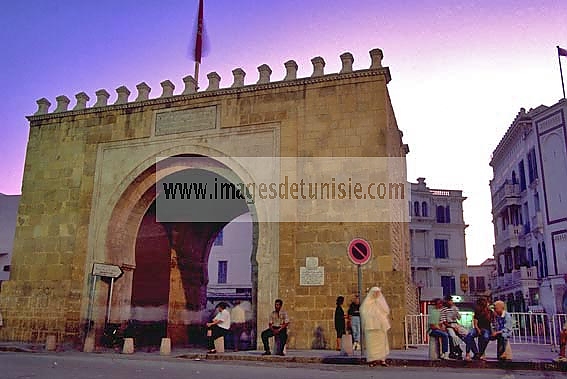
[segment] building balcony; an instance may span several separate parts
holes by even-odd
[[[435,217],[426,216],[428,217],[420,216],[411,216],[410,225],[410,230],[422,230],[427,231],[432,229],[432,226],[436,221]]]
[[[411,260],[411,266],[415,268],[433,268],[432,258],[426,257],[412,257]]]
[[[524,238],[525,227],[522,225],[508,225],[507,229],[499,233],[496,239],[498,250],[503,250],[507,247],[515,247],[524,245]]]
[[[521,286],[526,285],[529,287],[537,287],[537,267],[531,267],[529,268],[525,267],[520,267],[520,269],[512,271],[511,273],[506,273],[502,276],[498,276],[496,280],[496,284],[498,288],[512,288]]]
[[[537,280],[537,268],[535,267],[529,267],[531,268],[524,267],[520,267],[520,269],[518,270],[514,270],[512,273],[513,277],[515,281],[528,280]]]
[[[519,184],[513,184],[505,183],[494,193],[492,197],[493,213],[498,213],[503,207],[511,205],[521,205],[521,193]]]

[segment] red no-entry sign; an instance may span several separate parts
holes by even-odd
[[[350,259],[354,264],[361,265],[366,264],[370,260],[371,256],[371,248],[369,242],[365,240],[360,238],[356,238],[351,241],[348,248],[348,255]]]

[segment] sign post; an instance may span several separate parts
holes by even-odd
[[[353,263],[357,265],[358,283],[358,294],[360,300],[362,296],[362,265],[368,263],[371,258],[371,248],[369,242],[361,238],[357,238],[352,240],[349,244],[348,249],[348,256]],[[362,327],[362,322],[361,324],[360,339],[361,355],[364,355],[364,349]]]
[[[113,292],[114,280],[119,277],[123,274],[123,270],[119,266],[111,264],[94,263],[93,268],[92,275],[97,276],[110,278],[110,285],[108,299],[107,309],[106,313],[105,324],[111,321],[110,320],[112,300]]]

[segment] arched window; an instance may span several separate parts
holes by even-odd
[[[515,171],[512,171],[512,184],[517,184],[518,180],[517,182],[517,177]]]
[[[450,208],[451,207],[447,206],[445,208],[445,221],[446,223],[450,223],[451,221],[450,212]]]
[[[414,216],[420,216],[420,205],[418,201],[415,201],[414,204]]]
[[[422,216],[424,217],[428,217],[428,206],[426,202],[424,202],[426,201],[422,202]]]
[[[439,205],[436,209],[436,218],[438,223],[445,223],[445,209],[443,206]]]

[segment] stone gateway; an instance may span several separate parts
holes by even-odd
[[[245,86],[243,69],[233,70],[234,82],[230,88],[220,88],[220,75],[210,72],[208,88],[200,92],[192,76],[184,78],[185,89],[177,96],[172,82],[162,81],[162,96],[149,99],[150,86],[140,82],[136,99],[129,100],[130,91],[124,86],[117,89],[116,101],[109,105],[110,94],[105,90],[97,91],[94,106],[88,107],[89,96],[80,92],[75,106],[69,110],[70,99],[59,95],[54,113],[47,99],[38,100],[38,112],[29,117],[30,129],[10,280],[3,285],[0,303],[4,321],[0,339],[6,341],[44,342],[49,334],[56,336],[57,343],[71,343],[80,348],[94,339],[96,347],[103,344],[105,325],[117,325],[131,334],[137,344],[159,345],[159,337],[170,337],[173,346],[188,346],[203,340],[205,332],[209,254],[215,238],[228,221],[249,211],[253,218],[252,284],[252,310],[257,332],[266,328],[275,298],[281,298],[291,319],[288,346],[293,349],[309,349],[333,340],[333,314],[336,296],[344,295],[348,300],[357,290],[356,268],[346,255],[349,242],[358,236],[370,242],[373,249],[372,260],[363,267],[363,290],[379,284],[392,310],[391,347],[400,348],[404,341],[404,314],[415,311],[415,290],[410,283],[408,223],[400,210],[380,210],[389,222],[308,222],[299,216],[311,205],[284,208],[285,220],[278,222],[268,208],[257,202],[235,201],[217,207],[226,218],[204,222],[176,220],[159,221],[159,184],[179,174],[195,176],[208,183],[228,184],[255,179],[237,157],[391,157],[404,160],[408,150],[398,129],[387,87],[391,75],[388,68],[382,66],[382,50],[371,50],[371,68],[353,71],[353,55],[343,53],[341,73],[325,74],[323,57],[313,58],[313,76],[297,79],[297,65],[293,60],[285,63],[286,77],[273,83],[269,66],[259,66],[259,83]],[[110,279],[91,274],[95,263],[119,266],[124,273],[114,281],[109,303]],[[207,216],[210,206],[193,212]],[[283,169],[277,173],[281,182],[285,173]]]

